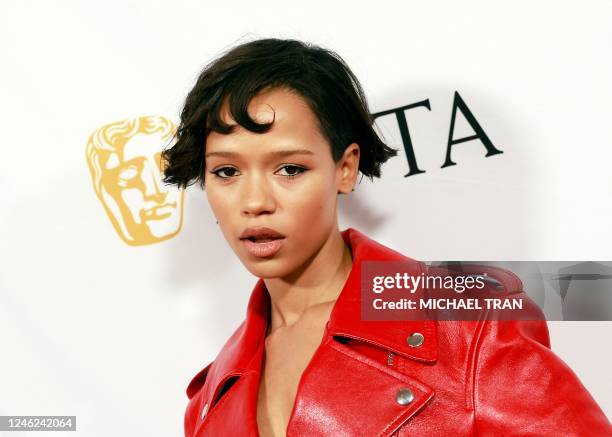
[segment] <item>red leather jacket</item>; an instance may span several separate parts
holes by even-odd
[[[426,270],[426,266],[376,242],[353,228],[349,228],[341,233],[353,254],[353,268],[328,320],[322,341],[300,379],[295,402],[287,430],[289,436],[612,436],[612,426],[602,411],[571,369],[550,350],[546,321],[420,321],[368,322],[360,319],[360,263],[365,260],[402,260],[409,263],[416,276]],[[256,405],[270,303],[264,281],[260,278],[254,288],[248,305],[246,319],[228,340],[214,361],[197,374],[186,389],[189,399],[184,422],[186,436],[257,436]],[[520,281],[514,276],[501,274],[496,277],[507,288],[522,293]]]

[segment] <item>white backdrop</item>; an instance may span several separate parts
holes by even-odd
[[[426,260],[612,260],[611,145],[612,3],[608,1],[420,2],[279,2],[166,2],[142,1],[88,2],[3,1],[0,16],[0,116],[4,138],[0,168],[0,187],[4,193],[0,218],[0,415],[77,415],[77,436],[182,436],[186,383],[212,358],[243,318],[250,289],[256,281],[240,264],[217,229],[203,192],[194,186],[185,195],[182,229],[174,238],[139,246],[128,245],[119,237],[94,190],[84,151],[91,132],[114,121],[155,114],[177,122],[183,100],[203,66],[223,50],[254,37],[297,37],[335,50],[345,59],[364,85],[373,113],[429,98],[431,111],[422,108],[406,112],[419,167],[426,173],[404,179],[408,169],[403,152],[383,167],[383,178],[372,184],[366,178],[349,197],[341,197],[340,229],[352,226],[411,257]],[[612,416],[611,350],[612,322],[551,322],[552,349],[572,367],[608,415]],[[443,168],[454,91],[459,92],[493,143],[505,153],[486,158],[478,140],[459,144],[452,150],[456,166]],[[392,116],[378,122],[388,144],[401,149],[399,132]],[[455,138],[471,132],[459,119]]]

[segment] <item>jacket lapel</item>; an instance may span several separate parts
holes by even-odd
[[[412,275],[419,275],[427,270],[425,264],[409,258],[378,243],[351,227],[342,233],[345,242],[351,247],[353,258],[352,269],[341,293],[332,310],[322,345],[317,350],[301,378],[294,407],[287,431],[287,436],[314,435],[358,435],[389,436],[421,410],[434,396],[433,389],[412,376],[404,374],[359,353],[340,339],[350,339],[424,363],[434,363],[437,359],[437,324],[432,320],[400,321],[364,321],[361,316],[361,264],[365,261],[400,261],[404,270]],[[417,347],[410,346],[406,340],[413,333],[423,334],[424,341]],[[408,389],[414,398],[409,403],[403,405],[397,401],[398,394]]]
[[[263,354],[265,335],[267,329],[270,307],[269,295],[262,279],[259,279],[253,288],[247,308],[247,314],[245,320],[228,340],[215,360],[204,376],[207,383],[198,398],[191,399],[198,404],[195,410],[200,412],[194,436],[227,435],[229,429],[233,435],[250,436],[258,436],[256,417],[256,406]],[[198,374],[188,388],[188,395],[196,390],[198,384],[203,385],[202,376]]]
[[[390,436],[427,405],[434,395],[432,388],[414,378],[374,360],[331,338],[326,338],[302,375],[294,407],[287,431],[287,437],[312,436]],[[410,394],[409,402],[402,404],[398,403],[398,397],[403,391]]]
[[[336,339],[342,337],[359,341],[423,363],[434,363],[437,358],[436,323],[430,320],[402,322],[386,321],[362,321],[360,303],[361,262],[366,261],[403,261],[411,273],[417,275],[424,271],[425,265],[380,244],[353,228],[348,228],[341,233],[353,256],[352,270],[332,310],[322,343],[316,351],[301,377],[287,432],[287,436],[306,435],[390,435],[426,405],[433,396],[433,390],[416,379],[369,359]],[[194,435],[226,435],[229,429],[236,435],[257,436],[256,407],[266,331],[270,313],[270,297],[261,277],[253,288],[247,309],[246,319],[225,344],[212,366],[206,368],[195,377],[187,390],[196,411],[206,413],[204,421],[198,416]],[[407,387],[415,397],[408,405],[401,405],[396,400],[397,392]],[[410,347],[405,339],[414,331],[423,334],[425,340],[420,347]]]
[[[346,242],[350,244],[353,254],[353,264],[351,272],[339,297],[331,313],[327,328],[330,335],[335,336],[342,336],[367,342],[414,360],[425,362],[435,362],[437,358],[437,343],[436,322],[432,320],[398,321],[371,321],[363,320],[361,316],[361,282],[362,262],[367,261],[387,261],[402,264],[402,270],[414,276],[418,276],[427,271],[426,264],[407,257],[368,238],[357,230],[350,228],[342,234]],[[423,334],[425,341],[418,347],[411,347],[407,342],[407,337],[415,331]]]

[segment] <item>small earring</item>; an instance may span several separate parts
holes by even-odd
[[[217,219],[216,224],[218,224],[219,223]]]

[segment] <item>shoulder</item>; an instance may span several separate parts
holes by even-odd
[[[503,332],[527,335],[545,347],[549,347],[548,327],[542,310],[524,289],[522,279],[509,269],[496,266],[491,263],[457,262],[457,263],[427,266],[428,285],[426,292],[428,300],[441,301],[445,307],[432,309],[437,321],[459,321],[468,343],[472,341],[478,344],[486,337],[498,335]],[[448,324],[439,323],[439,329]],[[475,352],[479,352],[477,346]]]

